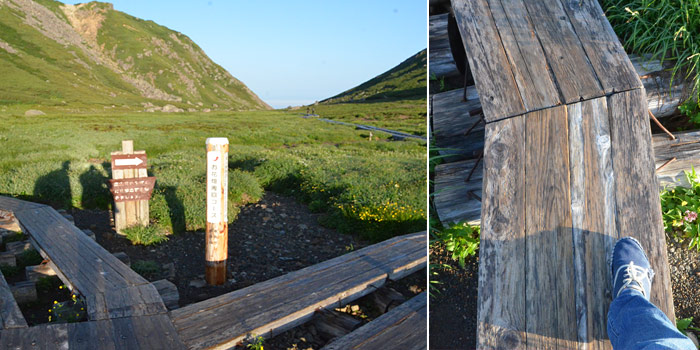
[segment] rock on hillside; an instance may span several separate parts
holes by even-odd
[[[158,105],[172,105],[190,110],[213,109],[263,109],[270,108],[242,83],[213,61],[189,37],[152,22],[143,20],[113,9],[111,4],[95,2],[75,5],[68,5],[52,0],[0,0],[0,77],[0,103],[27,103],[45,105],[75,105],[89,107],[97,105],[122,105],[140,107],[144,101]]]

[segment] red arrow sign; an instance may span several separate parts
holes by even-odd
[[[141,154],[134,154],[112,155],[111,158],[111,166],[112,170],[121,170],[130,169],[147,168],[147,157],[145,153]]]

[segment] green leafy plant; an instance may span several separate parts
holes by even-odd
[[[133,270],[145,278],[149,279],[154,277],[158,275],[161,271],[159,265],[155,261],[149,260],[136,260],[131,265],[132,270]]]
[[[85,320],[87,316],[85,301],[76,294],[71,294],[71,299],[63,302],[54,301],[52,308],[49,311],[48,322],[67,323],[77,322]],[[65,288],[65,286],[61,286],[61,288]]]
[[[688,318],[678,319],[676,321],[676,326],[679,331],[685,334],[687,330],[691,330],[700,332],[700,328],[695,327],[691,325],[693,320],[693,316]]]
[[[472,226],[464,222],[453,225],[439,233],[439,239],[445,243],[446,250],[452,253],[452,259],[456,260],[462,268],[465,266],[465,259],[469,256],[475,255],[479,245],[480,226]]]
[[[439,85],[439,91],[442,92],[446,91],[446,89],[445,78],[443,77],[438,78],[435,74],[436,73],[432,73],[430,76],[430,80],[433,81],[438,81]]]
[[[679,105],[679,109],[681,113],[687,116],[691,122],[692,122],[696,125],[700,126],[700,102],[690,99]]]
[[[162,228],[156,225],[150,225],[148,226],[134,226],[123,230],[123,234],[134,244],[149,245],[159,243],[168,240],[168,237]]]
[[[263,343],[264,343],[264,339],[262,336],[258,336],[253,338],[253,339],[247,346],[248,349],[257,350],[264,350]]]
[[[666,61],[672,61],[674,65],[671,69],[673,80],[680,74],[691,81],[692,90],[700,95],[700,7],[697,0],[600,0],[601,4],[616,33],[620,38],[627,50],[644,56],[651,60],[659,60],[662,64]]]
[[[671,189],[666,189],[661,192],[661,203],[664,228],[666,232],[675,236],[690,240],[689,247],[700,250],[700,220],[697,218],[700,211],[700,181],[693,166],[692,171],[686,171],[685,173],[689,188],[679,186]]]

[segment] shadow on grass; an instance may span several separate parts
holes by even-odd
[[[181,233],[186,231],[186,225],[185,210],[184,206],[182,202],[177,196],[177,188],[174,186],[166,186],[161,188],[164,197],[168,207],[168,214],[170,218],[173,233]]]
[[[82,187],[81,202],[81,206],[84,208],[94,208],[107,209],[111,201],[111,194],[108,188],[107,183],[108,178],[101,173],[93,164],[90,168],[79,176],[79,180]]]
[[[53,206],[64,208],[70,208],[72,205],[72,195],[69,176],[70,165],[70,161],[64,161],[61,168],[50,172],[49,173],[38,178],[35,184],[33,193],[34,197]]]

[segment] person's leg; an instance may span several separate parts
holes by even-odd
[[[681,333],[677,329],[664,313],[648,300],[653,274],[648,261],[639,243],[631,238],[623,238],[618,241],[613,251],[612,263],[613,285],[613,299],[608,312],[607,332],[614,349],[642,349],[649,350],[654,349],[697,350],[691,340]]]

